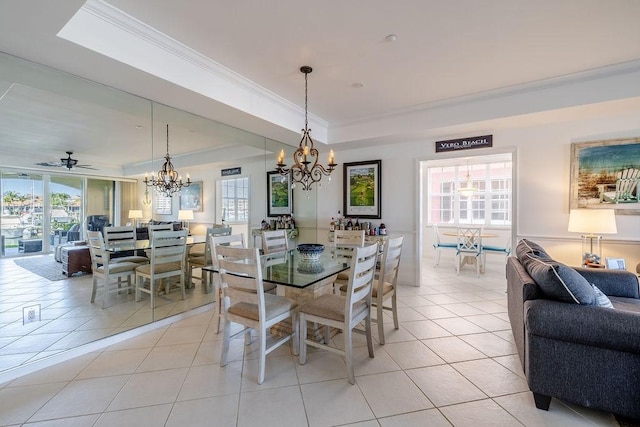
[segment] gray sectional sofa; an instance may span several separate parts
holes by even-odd
[[[540,409],[548,410],[552,397],[583,406],[593,408],[640,420],[640,291],[638,277],[631,272],[614,270],[579,268],[572,268],[554,261],[538,244],[523,239],[516,248],[516,257],[508,257],[506,269],[509,318],[522,366],[536,405]]]

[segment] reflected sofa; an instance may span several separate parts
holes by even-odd
[[[537,408],[548,410],[552,397],[583,406],[593,408],[640,420],[640,290],[637,275],[627,271],[569,267],[555,261],[537,244],[523,239],[518,245],[515,257],[509,257],[506,264],[508,314],[519,357]],[[609,301],[613,307],[607,307]]]

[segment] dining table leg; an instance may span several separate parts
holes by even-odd
[[[290,286],[286,286],[278,285],[276,291],[276,295],[284,296],[293,300],[297,301],[300,306],[324,294],[329,294],[333,293],[333,285],[338,275],[334,275],[307,287],[303,288],[298,288]],[[279,334],[289,334],[292,330],[290,318],[277,324],[271,329],[272,333]],[[307,336],[318,341],[324,341],[324,331],[313,324],[308,324]],[[331,336],[335,335],[338,331],[333,329]]]

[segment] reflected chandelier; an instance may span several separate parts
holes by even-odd
[[[293,182],[292,188],[295,188],[295,182],[301,183],[304,191],[310,191],[313,183],[320,181],[323,175],[328,176],[330,181],[330,175],[337,165],[334,161],[334,152],[330,149],[327,168],[318,163],[318,150],[314,148],[314,143],[310,135],[311,129],[308,128],[308,74],[312,72],[312,68],[308,66],[303,66],[299,69],[305,76],[305,126],[302,130],[302,138],[299,144],[299,148],[294,151],[293,156],[294,164],[288,169],[284,163],[284,150],[280,151],[276,168],[279,173],[284,176],[290,175]],[[319,187],[322,187],[320,182]]]
[[[181,177],[172,164],[169,152],[169,126],[167,123],[167,152],[165,156],[165,161],[161,169],[157,174],[157,177],[153,176],[149,180],[145,172],[144,182],[147,187],[155,187],[157,192],[167,197],[172,197],[173,194],[180,191],[184,187],[189,187],[191,184],[191,180],[187,174],[187,181],[183,182]]]

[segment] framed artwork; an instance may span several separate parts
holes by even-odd
[[[608,269],[612,269],[625,270],[626,268],[625,260],[621,258],[606,258],[606,268]]]
[[[156,213],[162,215],[172,215],[172,198],[159,193],[156,193]]]
[[[349,217],[381,219],[381,160],[348,163],[344,163],[344,177],[343,208],[344,216]]]
[[[570,207],[574,208],[615,209],[616,214],[627,214],[640,215],[640,137],[634,138],[605,140],[571,144],[571,158]]]
[[[293,194],[291,184],[291,175],[282,175],[275,171],[271,172],[267,172],[267,216],[271,217],[285,215],[293,215]]]
[[[202,180],[197,182],[193,182],[189,187],[183,187],[180,192],[180,210],[191,210],[194,212],[202,212],[203,210],[202,204],[203,194],[203,184]]]

